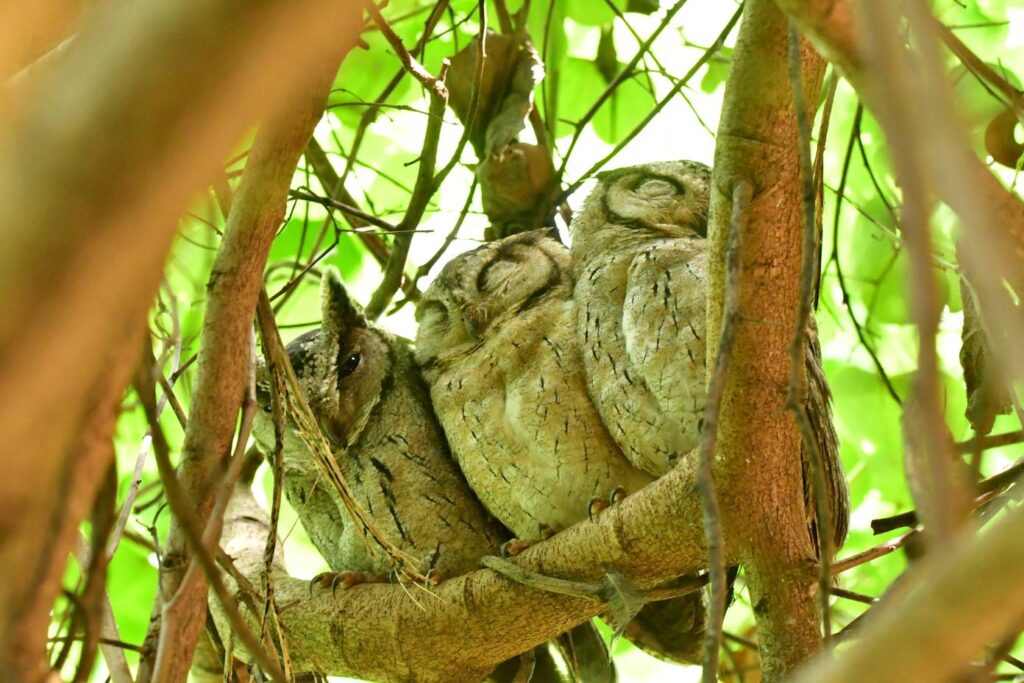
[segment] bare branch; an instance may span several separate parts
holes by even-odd
[[[965,671],[967,663],[989,644],[998,641],[1019,624],[1024,608],[1024,582],[1019,581],[1019,569],[1024,561],[1024,506],[1009,513],[979,537],[960,532],[938,553],[931,554],[910,569],[898,600],[885,600],[871,611],[871,618],[860,632],[860,638],[838,657],[828,660],[820,659],[796,674],[794,682],[828,681],[832,683],[852,683],[866,681],[893,683],[911,680],[952,680]]]
[[[431,99],[424,144],[420,157],[416,183],[405,214],[400,224],[381,283],[366,307],[365,312],[368,318],[375,319],[380,316],[401,284],[404,277],[405,265],[414,230],[419,224],[430,200],[437,188],[434,175],[441,126],[447,99],[447,89],[442,88],[442,92],[431,91]]]
[[[74,542],[74,531],[91,503],[113,453],[94,444],[78,449],[83,426],[108,409],[112,420],[136,355],[138,343],[181,212],[200,187],[214,176],[229,148],[261,113],[276,109],[306,83],[306,72],[321,46],[349,41],[338,29],[345,4],[320,0],[205,3],[189,1],[172,5],[145,3],[113,8],[102,4],[63,54],[19,85],[16,108],[3,107],[0,135],[0,242],[0,288],[5,296],[0,312],[0,396],[4,397],[0,423],[5,436],[0,451],[8,475],[0,485],[0,516],[8,525],[0,543],[0,562],[7,568],[0,594],[0,661],[10,662],[17,679],[36,682],[47,675],[42,657],[52,604],[60,589],[61,568]],[[17,2],[14,16],[4,13],[3,32],[31,34],[33,23],[23,23],[20,8],[42,3]]]
[[[285,202],[295,166],[320,116],[341,57],[352,47],[354,36],[319,54],[308,89],[288,110],[263,124],[247,158],[245,171],[228,216],[224,237],[212,270],[198,362],[199,370],[177,479],[197,523],[209,532],[213,546],[219,536],[219,521],[213,516],[219,476],[227,462],[239,408],[245,393],[248,355],[238,350],[251,347],[252,324],[266,257],[284,214]],[[190,534],[180,520],[172,523],[161,574],[161,616],[158,633],[151,630],[146,642],[160,641],[155,661],[140,668],[139,680],[184,680],[199,633],[203,627],[206,604],[206,581],[204,575],[191,567],[195,545],[186,541]],[[224,503],[234,481],[226,481],[227,490],[220,494]],[[202,563],[208,571],[213,562]]]
[[[419,681],[478,680],[499,662],[540,643],[597,614],[600,603],[536,591],[484,569],[442,583],[426,592],[418,587],[398,584],[368,584],[344,590],[310,589],[308,582],[283,576],[275,577],[275,597],[282,606],[281,615],[289,642],[304,646],[292,654],[296,671],[313,671],[375,679],[405,678],[415,670]],[[706,562],[699,504],[692,492],[695,485],[694,458],[683,458],[681,464],[664,477],[601,514],[595,521],[585,521],[523,552],[515,563],[527,571],[584,582],[600,583],[606,566],[613,567],[644,591],[676,577],[696,572]],[[246,577],[257,577],[263,569],[263,551],[267,529],[266,516],[243,487],[237,490],[226,523],[223,547]],[[721,518],[725,539],[736,538],[732,510],[725,509]],[[736,550],[727,543],[723,548],[725,563],[736,563]],[[417,634],[410,638],[394,639],[395,632]],[[226,628],[226,617],[214,612],[220,626]],[[247,617],[258,620],[258,611]]]

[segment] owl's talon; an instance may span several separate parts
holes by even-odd
[[[354,571],[344,571],[340,572],[326,572],[316,575],[310,582],[310,594],[316,584],[325,589],[329,587],[333,595],[335,594],[339,586],[343,589],[347,589],[355,585],[363,583],[377,583],[386,582],[386,580],[379,576],[368,572]]]
[[[611,490],[607,500],[596,497],[591,499],[588,504],[588,517],[592,522],[602,512],[608,508],[620,502],[627,496],[627,490],[619,485]]]
[[[507,541],[500,546],[500,553],[502,557],[512,557],[519,554],[537,543],[539,541],[514,538]]]
[[[436,586],[443,582],[447,578],[441,570],[431,569],[425,574],[426,584],[430,586]]]
[[[609,496],[609,501],[610,505],[615,505],[621,502],[627,496],[627,492],[625,488],[620,486],[616,486],[618,487],[613,488]]]

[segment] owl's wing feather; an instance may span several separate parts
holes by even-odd
[[[701,239],[679,238],[658,241],[638,251],[631,264],[627,279],[622,324],[626,356],[667,418],[676,424],[683,435],[679,446],[686,451],[695,447],[699,438],[698,427],[705,401],[705,340],[707,263],[706,241]]]

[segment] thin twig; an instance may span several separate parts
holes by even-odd
[[[409,200],[409,206],[400,224],[381,283],[373,295],[365,310],[366,317],[373,320],[380,316],[401,284],[404,275],[405,265],[413,235],[412,231],[417,227],[430,200],[437,187],[434,174],[440,135],[440,127],[447,101],[446,97],[447,91],[440,93],[431,90],[430,115],[427,121],[424,145],[420,155],[418,172],[412,196]]]
[[[474,176],[467,194],[466,199],[454,226],[436,252],[424,263],[419,267],[413,280],[413,284],[416,285],[420,279],[428,274],[447,250],[458,234],[468,213],[476,192],[478,184],[478,179]]]
[[[269,459],[273,470],[273,487],[270,516],[270,527],[263,552],[264,570],[262,577],[264,598],[260,620],[260,632],[265,632],[267,617],[273,605],[276,614],[276,603],[274,598],[273,567],[277,541],[277,532],[282,498],[284,465],[285,408],[282,401],[283,397],[272,387],[271,396],[272,419],[274,428],[274,449]],[[274,321],[265,319],[270,306],[257,306],[257,323],[260,330],[264,330],[268,324],[272,326]],[[279,639],[281,644],[285,672],[290,673],[290,663],[287,653],[285,636],[277,622]],[[261,331],[264,357],[270,357],[270,352],[266,338]],[[260,300],[270,302],[265,287],[260,294]]]
[[[557,177],[562,178],[569,160],[585,127],[593,118],[601,107],[615,92],[622,83],[634,74],[636,67],[650,49],[655,41],[685,4],[687,0],[679,0],[668,11],[664,18],[646,40],[641,42],[634,56],[611,81],[578,121],[574,123],[575,130],[563,158],[562,164],[558,171]]]
[[[978,79],[994,87],[1007,100],[1003,104],[1012,109],[1019,121],[1024,121],[1024,105],[1019,90],[993,69],[972,51],[954,34],[952,30],[932,15],[932,27],[946,46],[967,68]]]
[[[870,605],[877,603],[880,599],[852,591],[833,586],[829,588],[831,595],[832,595],[857,602]]]
[[[347,511],[352,515],[355,526],[370,552],[375,553],[378,546],[390,557],[398,573],[413,580],[425,582],[426,578],[419,569],[416,559],[402,550],[383,533],[360,502],[356,499],[348,482],[334,458],[329,444],[304,397],[273,321],[273,315],[268,298],[261,295],[257,303],[257,317],[267,353],[265,357],[274,390],[284,397],[287,415],[294,422],[296,434],[313,455],[313,459],[320,474],[336,491]]]
[[[1024,458],[1020,458],[1014,464],[1002,471],[977,483],[976,488],[980,495],[974,501],[975,510],[989,503],[992,498],[991,494],[1002,488],[1016,483],[1024,469]],[[884,533],[900,528],[913,527],[919,523],[916,510],[912,510],[890,516],[874,519],[871,523],[872,532],[876,535]]]
[[[380,110],[400,83],[405,72],[405,68],[400,68],[384,87],[372,105],[364,111],[356,128],[351,148],[347,158],[345,167],[340,178],[339,186],[344,186],[350,171],[354,166],[369,126],[376,118]],[[436,2],[424,26],[424,30],[413,52],[422,52],[430,38],[437,23],[441,18],[449,5],[449,0],[442,0]]]
[[[837,277],[843,296],[843,304],[847,311],[861,345],[867,352],[889,394],[898,405],[902,405],[902,399],[896,391],[876,351],[868,342],[865,332],[854,311],[847,286],[839,254],[839,230],[842,205],[845,198],[845,188],[855,140],[859,138],[860,127],[863,115],[863,105],[858,103],[851,129],[850,137],[844,159],[839,185],[836,191],[836,203],[832,234],[832,252],[829,260],[835,263]]]
[[[696,478],[708,555],[711,597],[704,637],[703,662],[703,681],[713,683],[717,680],[718,653],[722,635],[722,624],[726,605],[727,583],[719,504],[713,478],[713,466],[722,398],[738,320],[740,247],[741,232],[745,229],[753,193],[753,185],[745,179],[736,182],[732,194],[732,211],[725,255],[726,269],[723,321],[714,370],[709,381],[698,458]]]
[[[102,655],[107,666],[112,683],[133,683],[133,679],[124,654],[120,650],[120,637],[109,596],[104,592],[100,608],[101,614],[100,632],[97,639]],[[90,546],[83,533],[79,530],[75,550],[76,559],[82,572],[88,571],[93,561]],[[108,551],[106,560],[108,563],[113,554]],[[114,540],[112,533],[108,549]]]
[[[134,652],[143,653],[147,652],[147,648],[143,646],[130,643],[118,639],[108,638],[99,638],[100,644],[105,645],[124,650],[129,650]],[[81,642],[81,637],[61,636],[55,636],[47,639],[47,642],[58,643]]]
[[[405,48],[400,39],[380,12],[373,0],[367,0],[364,4],[365,8],[408,72],[425,86],[433,97],[438,97],[446,101],[448,94],[443,79],[436,78]]]
[[[818,591],[825,642],[831,638],[831,619],[829,606],[830,568],[833,553],[832,520],[825,470],[824,456],[810,420],[804,395],[802,378],[814,290],[817,257],[816,240],[816,216],[815,191],[810,146],[810,122],[801,73],[801,50],[799,34],[794,24],[790,21],[788,37],[789,76],[796,115],[801,178],[803,191],[803,209],[801,287],[797,318],[789,351],[790,367],[786,406],[794,415],[801,434],[803,449],[807,458],[810,470],[819,555]]]
[[[612,151],[592,166],[583,174],[563,191],[562,198],[571,194],[584,182],[598,171],[613,158],[641,132],[678,94],[689,81],[721,48],[742,15],[743,6],[741,5],[727,23],[721,32],[712,44],[690,69],[651,110],[646,117],[615,146]]]
[[[401,229],[395,225],[361,210],[354,206],[330,197],[323,197],[310,192],[299,190],[289,190],[289,197],[319,204],[325,207],[336,209],[349,218],[356,219],[366,224],[374,226],[388,232],[397,232]],[[357,226],[354,232],[361,233]]]
[[[977,436],[967,440],[956,443],[956,449],[961,453],[968,453],[978,449],[987,449],[996,448],[1024,443],[1024,430],[1016,430],[1010,432],[992,435]]]
[[[813,309],[817,310],[819,304],[822,279],[822,259],[824,220],[824,159],[829,133],[831,129],[831,118],[838,86],[839,76],[834,66],[830,72],[829,80],[826,86],[826,94],[819,131],[814,158],[813,175],[813,183],[816,201],[815,226],[816,251],[815,256],[816,269],[815,274]]]
[[[832,575],[835,576],[851,569],[855,567],[866,563],[883,556],[889,554],[905,545],[911,537],[918,533],[916,530],[912,530],[896,538],[862,552],[835,562],[832,564]]]
[[[172,512],[178,519],[186,539],[193,552],[192,557],[204,571],[210,584],[222,604],[234,630],[256,660],[267,673],[280,680],[287,680],[277,663],[264,649],[243,618],[231,593],[224,584],[206,542],[207,533],[199,531],[200,524],[190,506],[190,502],[178,482],[174,467],[170,459],[170,448],[156,414],[153,382],[150,368],[141,368],[136,377],[136,387],[148,421],[153,440],[154,455],[164,488],[165,495]],[[215,516],[211,515],[208,530],[212,529]],[[180,585],[187,585],[184,579]]]

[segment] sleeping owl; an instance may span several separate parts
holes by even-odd
[[[587,392],[576,334],[577,315],[570,252],[545,229],[513,235],[458,256],[448,264],[424,294],[419,306],[416,357],[430,386],[432,400],[455,457],[471,486],[486,507],[521,539],[537,540],[586,518],[591,500],[602,498],[615,488],[634,493],[654,478],[631,465],[610,437]],[[678,662],[699,662],[706,609],[699,594],[691,594],[645,606],[624,631],[626,637],[652,654]]]
[[[590,499],[604,497],[617,486],[633,493],[653,479],[627,462],[605,429],[586,392],[575,334],[576,307],[572,297],[572,269],[569,251],[545,231],[533,231],[490,243],[453,259],[425,292],[417,313],[420,322],[416,343],[416,358],[430,387],[431,397],[455,457],[470,485],[487,508],[521,540],[538,539],[569,526],[586,517]]]
[[[615,440],[632,463],[650,474],[660,475],[698,445],[706,392],[705,353],[707,266],[707,226],[711,173],[709,167],[693,161],[672,161],[619,169],[604,174],[570,225],[576,277],[575,296],[579,303],[578,334],[588,389],[600,415]],[[813,322],[808,329],[805,359],[808,382],[807,406],[826,466],[832,511],[834,548],[840,546],[846,533],[849,510],[848,495],[830,410],[830,394],[821,363],[820,350]]]

